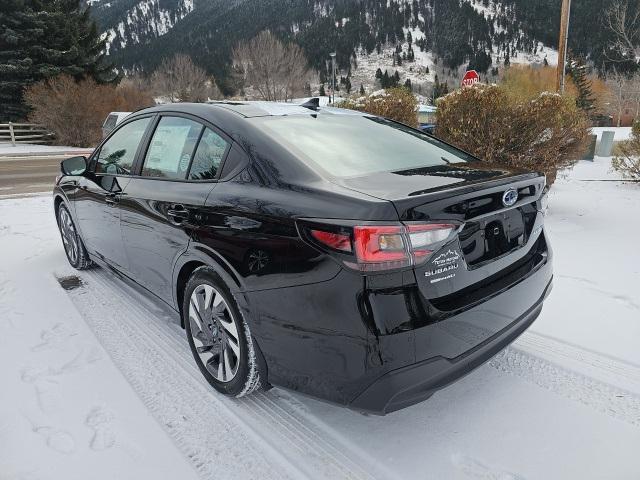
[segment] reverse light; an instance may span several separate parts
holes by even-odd
[[[353,228],[354,234],[354,240],[355,252],[359,268],[364,271],[371,271],[405,267],[410,265],[410,258],[407,251],[404,234],[404,227],[400,226],[357,226]]]

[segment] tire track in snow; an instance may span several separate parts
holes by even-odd
[[[526,331],[515,343],[507,347],[489,360],[488,364],[501,372],[517,376],[536,385],[618,419],[640,427],[640,396],[631,392],[628,388],[617,387],[606,380],[613,370],[621,372],[629,378],[638,378],[640,372],[635,366],[617,361],[608,357],[597,358],[598,354],[575,347]],[[442,326],[451,336],[468,343],[471,346],[488,337],[487,332],[473,324],[463,323],[453,323]],[[589,375],[578,372],[585,368],[572,370],[570,366],[573,361],[580,361],[579,358],[585,359],[590,365],[582,361],[591,371]],[[566,350],[562,356],[556,352]],[[627,385],[623,380],[622,384]]]
[[[360,479],[392,477],[376,460],[338,439],[288,402],[270,392],[262,392],[237,400],[221,397],[205,381],[194,362],[182,329],[175,322],[175,315],[136,292],[124,290],[128,287],[103,269],[80,273],[84,283],[82,288],[68,292],[80,312],[149,409],[171,435],[185,455],[192,460],[200,474],[205,478],[222,477],[238,477],[237,462],[246,462],[248,456],[253,463],[244,476],[252,478],[333,478]],[[243,459],[235,458],[221,469],[220,460],[224,453],[214,448],[210,451],[203,447],[228,444]],[[275,458],[279,465],[273,465]]]
[[[585,371],[596,376],[603,381],[623,388],[630,389],[637,394],[640,394],[640,366],[622,360],[608,355],[597,352],[539,333],[528,331],[517,340],[513,347],[536,356],[542,357],[555,363],[565,364],[575,364],[579,371]]]
[[[537,355],[533,355],[515,346],[508,347],[489,361],[489,365],[502,372],[517,376],[548,390],[618,419],[636,426],[640,426],[640,397],[624,389],[609,384],[592,377],[568,369],[546,359],[545,347],[538,342]]]

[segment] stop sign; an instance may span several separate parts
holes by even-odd
[[[465,74],[462,80],[462,85],[463,87],[468,86],[472,86],[479,82],[480,80],[479,74],[474,70],[470,70],[465,73]]]

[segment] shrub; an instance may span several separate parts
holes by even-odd
[[[407,88],[399,87],[375,92],[368,96],[345,100],[337,105],[338,107],[351,109],[365,112],[388,118],[413,127],[418,126],[417,105],[417,99]]]
[[[95,146],[102,137],[102,124],[110,111],[132,111],[155,104],[152,97],[147,93],[130,85],[119,87],[97,84],[92,78],[76,82],[71,76],[61,75],[32,85],[25,92],[25,102],[33,109],[28,119],[32,122],[43,125],[55,134],[57,144],[82,147]]]
[[[548,184],[553,184],[558,170],[573,165],[584,151],[589,131],[587,118],[580,112],[571,98],[545,92],[526,102],[514,97],[502,86],[479,85],[471,88],[464,88],[440,99],[438,103],[436,135],[487,162],[508,167],[518,167],[545,172]]]
[[[617,147],[618,155],[612,159],[612,167],[621,174],[623,178],[636,181],[640,181],[640,121],[635,121],[632,128],[632,135],[630,139],[626,141],[618,143]]]

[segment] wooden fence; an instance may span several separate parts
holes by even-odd
[[[10,143],[14,146],[17,144],[48,144],[52,142],[54,136],[52,132],[40,125],[21,123],[11,123],[0,124],[0,143]]]

